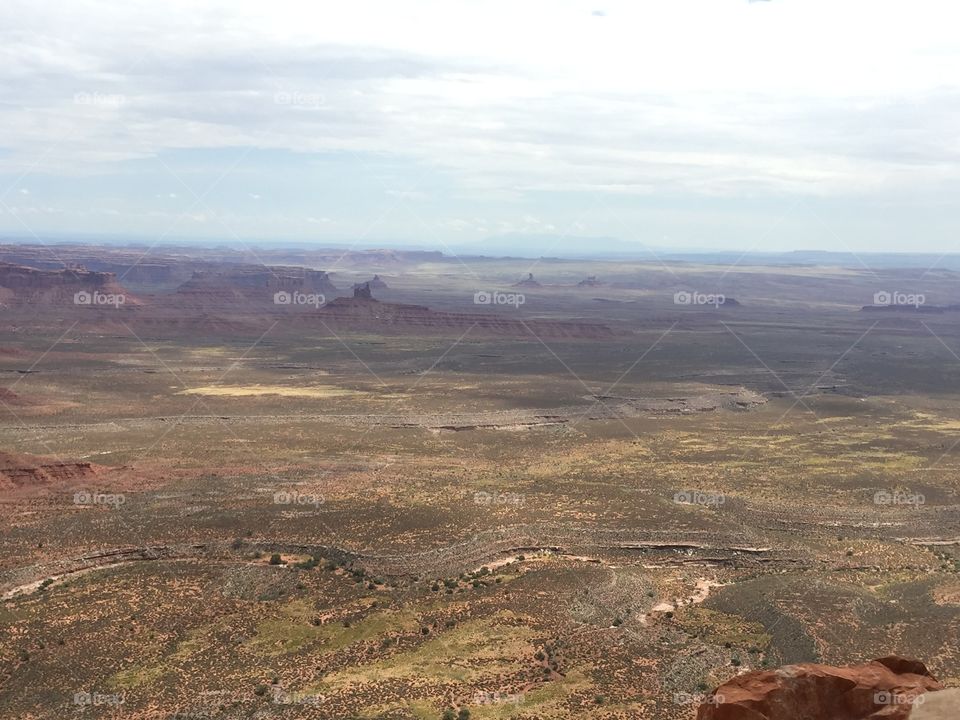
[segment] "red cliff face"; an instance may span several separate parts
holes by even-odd
[[[139,304],[139,300],[121,286],[113,273],[88,271],[82,268],[75,268],[55,270],[43,270],[6,263],[0,263],[0,286],[3,302],[12,305],[25,305],[30,304],[76,306],[107,304],[128,306]]]
[[[773,671],[754,671],[737,676],[715,690],[702,704],[697,715],[698,720],[860,720],[907,720],[913,709],[924,704],[925,693],[942,690],[942,686],[920,662],[895,656],[889,656],[862,665],[837,667],[815,664],[790,665]]]
[[[6,490],[25,489],[34,489],[91,480],[97,476],[99,467],[89,462],[52,461],[37,457],[0,452],[0,489]]]

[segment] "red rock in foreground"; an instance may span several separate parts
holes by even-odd
[[[921,662],[894,656],[888,656],[862,665],[837,667],[815,664],[789,665],[774,671],[754,671],[737,676],[715,690],[702,704],[696,717],[700,720],[906,720],[914,707],[922,705],[924,693],[944,688]]]

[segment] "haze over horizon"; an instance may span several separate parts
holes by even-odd
[[[149,4],[84,1],[61,5],[14,0],[0,8],[4,137],[0,144],[0,233],[19,236],[88,235],[127,236],[156,243],[170,237],[356,244],[415,245],[482,254],[489,238],[516,238],[517,252],[536,252],[538,238],[616,238],[590,248],[603,253],[631,243],[635,248],[956,253],[958,72],[960,55],[950,3],[928,1],[906,6],[872,2],[689,0],[667,3],[587,2],[470,3],[448,2],[319,4],[230,2]]]

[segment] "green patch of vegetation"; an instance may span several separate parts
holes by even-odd
[[[517,617],[509,611],[502,611],[493,616],[466,621],[431,638],[418,647],[380,660],[370,665],[346,670],[328,675],[323,682],[309,691],[318,693],[330,692],[349,685],[381,682],[388,679],[406,679],[427,677],[458,682],[467,682],[486,677],[495,677],[519,670],[532,656],[533,630],[524,626],[502,622]]]
[[[307,601],[295,600],[284,606],[277,616],[266,619],[258,624],[255,636],[246,643],[247,647],[267,655],[279,655],[296,652],[312,644],[319,644],[324,652],[331,652],[358,642],[374,639],[391,632],[402,632],[417,628],[416,614],[407,610],[382,610],[357,620],[314,625],[313,620],[315,612]]]
[[[206,627],[192,631],[187,638],[179,642],[171,653],[152,662],[145,662],[133,665],[118,672],[108,680],[108,687],[120,690],[132,689],[153,684],[181,663],[209,646],[209,642],[204,637],[213,627]]]
[[[162,661],[156,664],[142,664],[129,667],[118,672],[107,681],[107,687],[111,689],[124,690],[137,688],[153,684],[168,672],[169,668]]]
[[[687,607],[675,612],[675,621],[687,633],[701,638],[706,642],[727,647],[766,649],[772,637],[766,633],[763,626],[759,623],[747,621],[740,617],[700,607]]]

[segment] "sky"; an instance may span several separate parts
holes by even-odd
[[[580,2],[575,0],[182,1],[3,0],[0,11],[0,235],[26,237],[119,235],[158,244],[182,238],[362,245],[412,245],[483,253],[483,247],[555,238],[558,246],[785,251],[798,249],[960,253],[960,7],[947,0],[644,0]]]

